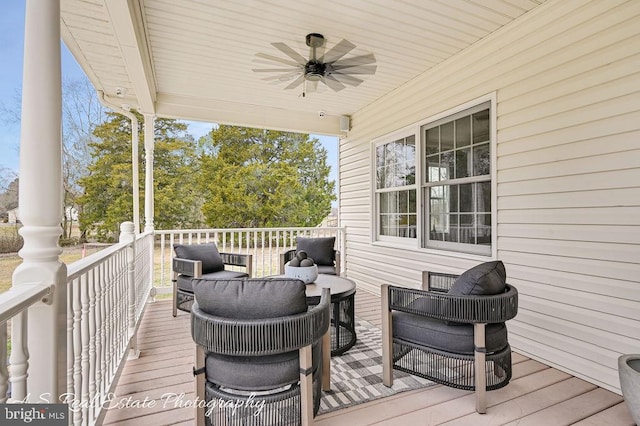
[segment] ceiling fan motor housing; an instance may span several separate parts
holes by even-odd
[[[326,68],[326,64],[318,61],[310,61],[305,64],[305,72],[304,70],[305,79],[312,81],[317,81],[321,79],[325,74]]]

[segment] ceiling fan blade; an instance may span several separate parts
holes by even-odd
[[[301,65],[296,62],[286,59],[280,58],[276,56],[271,55],[262,53],[256,53],[258,54],[254,55],[260,58],[281,63],[288,65],[295,66],[297,66]]]
[[[367,54],[365,55],[355,56],[338,61],[331,64],[333,66],[341,66],[343,67],[364,65],[375,64],[376,60],[374,54]]]
[[[347,74],[344,74],[340,72],[335,72],[331,74],[331,76],[340,82],[344,84],[347,84],[355,87],[362,83],[364,80],[357,78]]]
[[[345,39],[344,39],[334,46],[328,51],[327,51],[322,59],[323,62],[327,63],[334,62],[341,58],[355,48],[356,46],[352,43]]]
[[[300,76],[287,86],[286,85],[285,90],[293,89],[302,84],[305,80],[304,75],[300,75]]]
[[[325,75],[322,80],[326,85],[332,89],[337,92],[345,88],[347,86],[345,86],[331,75]]]
[[[305,65],[308,60],[291,48],[285,44],[281,42],[272,43],[272,45],[284,53],[295,61],[299,65]]]
[[[298,71],[297,71],[285,74],[281,74],[268,77],[262,78],[262,80],[267,81],[273,81],[275,80],[276,82],[283,81],[287,81],[296,76],[300,74],[300,72]]]
[[[252,71],[257,72],[299,72],[299,70],[293,70],[290,68],[266,68],[262,69],[252,69]]]
[[[361,74],[359,75],[368,74],[375,74],[377,66],[373,65],[364,65],[362,66],[351,66],[345,67],[337,66],[333,66],[332,69],[335,72],[340,72],[344,74]]]

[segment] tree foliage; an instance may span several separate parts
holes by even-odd
[[[91,232],[101,241],[113,241],[117,238],[120,223],[133,220],[131,141],[131,121],[120,114],[108,113],[108,121],[97,127],[94,134],[98,141],[90,143],[92,151],[92,162],[88,167],[89,175],[79,180],[85,191],[78,201],[83,205],[80,215],[81,230]],[[160,229],[168,229],[194,227],[200,225],[199,199],[195,186],[197,167],[193,138],[186,133],[187,125],[173,120],[156,118],[154,134],[155,139],[154,158],[154,184],[155,228]],[[141,217],[144,217],[144,162],[142,154],[138,159],[139,169],[140,203]],[[139,141],[139,152],[143,153],[143,141],[142,136]],[[139,123],[144,122],[140,116]],[[142,128],[138,134],[143,135]]]
[[[199,187],[204,197],[202,210],[207,225],[220,228],[251,227],[310,226],[317,226],[329,213],[334,195],[334,182],[328,180],[330,168],[327,162],[327,153],[317,139],[311,139],[305,134],[247,128],[224,125],[214,129],[200,140],[200,166]]]

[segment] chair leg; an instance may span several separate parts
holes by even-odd
[[[474,368],[476,403],[476,411],[480,414],[486,414],[486,365],[485,328],[485,324],[481,323],[479,324],[474,324],[474,344],[475,348],[474,355]]]
[[[173,317],[177,317],[177,279],[176,277],[172,280],[173,288],[173,300],[172,313]]]
[[[381,288],[381,296],[382,328],[382,352],[383,374],[383,382],[385,386],[390,387],[393,385],[392,350],[392,319],[391,312],[389,309],[389,294],[388,285],[384,284]]]
[[[196,400],[199,401],[205,401],[206,396],[205,393],[205,374],[196,374],[194,379]],[[205,426],[205,408],[203,403],[196,404],[195,412],[196,426]],[[196,344],[195,357],[195,369],[198,370],[204,367],[205,363],[205,356],[203,348]]]
[[[329,328],[322,338],[322,363],[323,368],[322,373],[322,391],[330,391],[330,368],[331,346],[331,331],[330,326]]]
[[[301,393],[300,397],[301,407],[301,426],[308,426],[313,424],[313,394],[312,355],[312,346],[309,345],[299,349],[300,379],[300,389]]]

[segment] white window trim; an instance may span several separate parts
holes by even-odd
[[[485,261],[489,258],[497,259],[498,212],[497,205],[497,92],[492,92],[469,101],[372,140],[371,147],[371,223],[371,245],[415,250],[420,252],[439,256],[471,259]],[[424,204],[422,186],[424,157],[421,130],[422,126],[441,120],[489,101],[490,119],[491,193],[491,225],[492,229],[491,244],[491,255],[441,249],[422,247],[422,242],[424,219]],[[417,231],[417,238],[408,238],[379,236],[379,207],[377,203],[376,188],[376,147],[381,144],[388,143],[401,138],[407,137],[413,134],[415,137],[416,145],[416,177]]]

